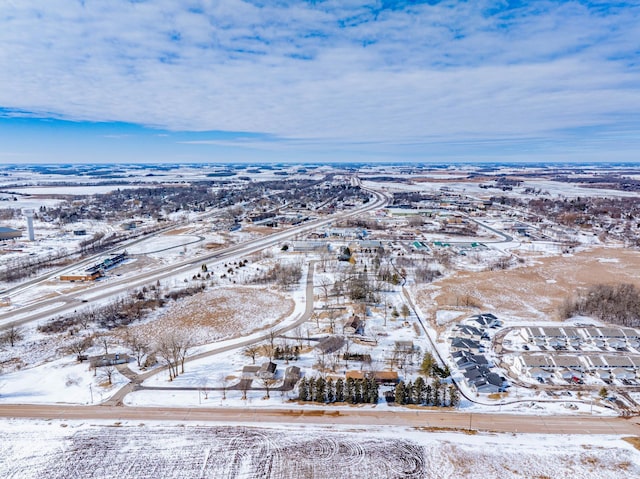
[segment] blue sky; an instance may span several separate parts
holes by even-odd
[[[173,0],[139,1],[6,0],[0,3],[0,163],[102,162],[369,161],[639,161],[640,136],[640,2],[534,1],[307,1]]]

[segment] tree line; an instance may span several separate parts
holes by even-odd
[[[577,315],[594,316],[606,322],[628,327],[640,327],[640,291],[632,284],[618,284],[614,285],[598,284],[589,288],[586,292],[565,300],[560,309],[560,313],[563,318],[567,318]]]
[[[378,402],[379,394],[379,387],[376,381],[371,378],[358,379],[348,378],[346,381],[339,377],[334,383],[333,378],[325,379],[322,377],[313,377],[309,378],[303,377],[300,381],[298,387],[298,400],[302,401],[324,403],[339,403],[344,402],[352,404],[368,403],[375,404]]]
[[[408,382],[400,381],[397,385],[394,392],[394,399],[396,403],[402,405],[413,404],[423,406],[450,407],[455,407],[459,405],[460,397],[458,390],[454,385],[448,385],[436,378],[430,383],[426,381],[420,376],[413,382]]]

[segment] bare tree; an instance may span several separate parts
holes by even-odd
[[[259,378],[259,381],[261,384],[265,389],[265,399],[269,399],[270,397],[270,391],[271,389],[275,384],[277,380],[274,377],[270,376],[264,376]]]
[[[323,276],[320,280],[319,283],[318,288],[320,288],[323,294],[325,307],[328,307],[328,300],[329,294],[333,286],[333,283],[327,278]]]
[[[88,337],[86,338],[82,338],[75,341],[70,344],[67,349],[70,354],[74,354],[78,357],[78,361],[83,356],[87,349],[89,349],[93,344],[93,340]]]
[[[109,365],[101,368],[100,373],[100,378],[107,381],[108,385],[112,385],[112,378],[116,371],[116,367],[114,366]]]
[[[221,385],[223,395],[222,399],[226,401],[226,391],[228,387],[229,379],[230,378],[223,373],[220,373],[218,377],[219,378],[219,382]]]
[[[174,357],[172,349],[171,344],[170,338],[166,337],[161,337],[158,341],[155,348],[158,354],[162,359],[167,367],[169,374],[169,381],[172,381],[177,375],[177,366],[174,362]]]
[[[204,376],[200,379],[199,389],[203,394],[206,401],[208,398],[209,389],[208,384],[208,377]]]
[[[7,331],[0,336],[0,344],[4,343],[8,343],[12,347],[14,347],[16,342],[22,340],[24,336],[22,329],[18,326],[12,325]]]
[[[303,333],[302,326],[297,326],[293,331],[294,334],[297,341],[298,347],[301,349],[303,346]]]
[[[255,364],[255,360],[261,348],[257,345],[254,344],[246,346],[243,350],[243,354],[248,357],[252,358],[252,364]]]
[[[111,337],[106,335],[103,335],[99,337],[99,343],[102,347],[104,351],[104,354],[107,355],[109,354],[109,348],[112,342],[113,337],[112,339]]]
[[[250,379],[241,379],[239,385],[240,388],[242,392],[242,400],[247,400],[247,392],[250,387],[252,380]]]
[[[158,339],[156,348],[159,354],[164,361],[169,371],[169,381],[173,380],[180,373],[184,373],[184,363],[189,350],[193,345],[191,338],[187,335],[175,332],[171,332],[162,336]]]
[[[149,352],[149,348],[140,335],[129,331],[127,331],[125,337],[125,343],[128,348],[132,351],[132,354],[136,359],[138,367],[142,367],[142,358]]]

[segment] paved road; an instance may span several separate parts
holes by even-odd
[[[400,426],[440,429],[478,430],[508,433],[574,434],[640,435],[640,426],[637,418],[630,419],[584,416],[531,416],[500,414],[474,414],[446,411],[421,411],[401,409],[389,411],[356,408],[339,410],[331,408],[299,410],[295,409],[219,408],[124,407],[100,406],[19,405],[0,405],[0,417],[75,420],[144,421],[184,421],[203,422],[301,424]]]

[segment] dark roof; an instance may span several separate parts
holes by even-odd
[[[260,372],[268,372],[273,373],[277,370],[277,365],[270,361],[262,364],[262,365],[259,369]]]
[[[451,343],[451,347],[470,349],[479,349],[481,344],[477,341],[464,338],[452,338]]]
[[[342,348],[345,342],[344,338],[337,336],[329,336],[318,343],[316,347],[326,353],[334,352]]]

